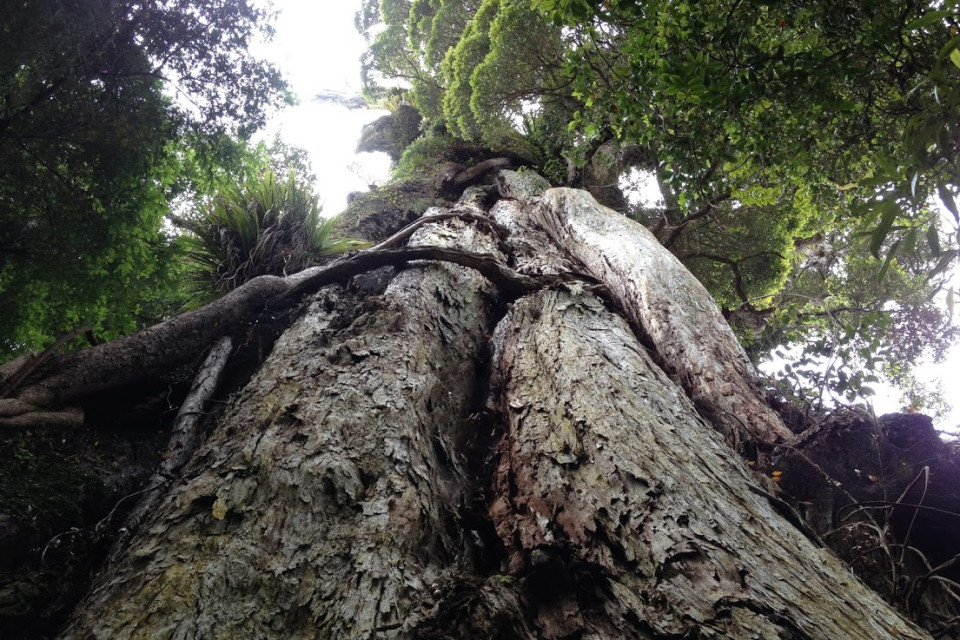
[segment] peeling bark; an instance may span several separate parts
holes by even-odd
[[[473,546],[471,532],[460,525],[458,512],[467,498],[463,441],[472,437],[477,371],[492,320],[487,310],[490,287],[476,272],[455,266],[426,264],[408,269],[394,280],[383,297],[362,310],[338,309],[336,292],[325,291],[282,337],[254,380],[249,384],[140,537],[95,590],[64,638],[191,638],[268,637],[301,638],[328,637],[393,637],[417,623],[430,609],[434,591],[468,569]],[[420,242],[440,245],[454,241],[495,253],[493,243],[460,225],[459,233],[421,232]]]
[[[929,638],[860,583],[831,553],[808,540],[784,518],[719,431],[767,443],[790,435],[757,397],[752,371],[705,291],[645,233],[577,191],[544,189],[537,179],[501,172],[501,200],[484,212],[484,190],[469,191],[457,205],[344,266],[345,271],[390,264],[401,269],[383,293],[368,295],[360,304],[320,270],[276,283],[260,302],[312,295],[251,381],[236,395],[178,480],[79,606],[61,638],[647,638],[776,638],[843,639]]]
[[[520,300],[497,329],[494,365],[498,403],[510,424],[501,447],[491,515],[509,554],[510,573],[542,574],[543,601],[534,614],[540,637],[639,638],[643,637],[794,638],[892,638],[922,631],[908,626],[825,549],[819,548],[777,514],[743,464],[731,455],[728,446],[698,418],[692,404],[638,345],[626,323],[606,309],[597,298],[582,292],[548,292]]]
[[[586,192],[570,189],[550,189],[532,213],[557,244],[565,248],[613,291],[631,320],[642,326],[651,339],[662,361],[680,381],[699,408],[704,408],[723,430],[739,439],[749,437],[767,442],[790,441],[793,437],[769,406],[762,401],[755,371],[714,301],[699,281],[640,224],[603,208]]]

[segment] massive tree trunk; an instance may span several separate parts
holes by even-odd
[[[100,574],[61,638],[752,638],[868,639],[930,637],[861,583],[817,540],[737,453],[792,442],[793,436],[761,398],[754,372],[704,289],[643,229],[579,191],[541,188],[535,176],[500,172],[499,190],[471,188],[449,212],[430,211],[413,234],[403,234],[378,250],[389,252],[401,239],[414,248],[368,264],[401,264],[385,287],[328,285],[330,278],[274,286],[273,295],[315,289],[251,380],[237,393],[170,490]],[[33,402],[46,390],[68,400],[75,394],[45,386],[41,379],[24,386]]]

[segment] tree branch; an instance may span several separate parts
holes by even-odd
[[[418,260],[447,262],[476,270],[489,280],[504,296],[513,299],[547,287],[574,280],[598,284],[597,278],[577,273],[536,277],[517,273],[492,256],[443,247],[421,246],[360,251],[323,266],[314,267],[288,277],[262,276],[253,279],[221,298],[205,306],[118,340],[49,360],[44,366],[26,376],[18,376],[8,392],[12,395],[20,385],[24,386],[15,397],[0,399],[0,421],[0,425],[21,426],[29,415],[39,415],[43,408],[75,401],[82,397],[124,385],[142,382],[159,373],[190,362],[218,337],[231,334],[245,327],[250,317],[268,307],[278,310],[291,306],[304,297],[330,284],[344,284],[353,276],[386,266],[397,266]]]
[[[678,239],[684,227],[696,220],[706,216],[722,202],[731,197],[731,192],[728,190],[715,195],[703,205],[695,212],[686,216],[678,223],[670,227],[670,231],[668,236],[662,243],[666,248],[670,248]]]

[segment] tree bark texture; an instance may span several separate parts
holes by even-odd
[[[412,261],[378,295],[358,295],[336,285],[319,290],[230,406],[170,491],[78,608],[62,638],[752,638],[869,639],[929,637],[860,583],[829,551],[818,547],[782,517],[729,442],[731,428],[742,438],[775,441],[790,434],[757,397],[751,368],[701,287],[640,228],[578,191],[536,189],[521,177],[503,171],[500,199],[488,213],[481,205],[483,191],[473,189],[450,211],[470,214],[422,224],[408,244],[481,254],[525,285],[506,293],[474,269],[445,262]],[[531,277],[550,286],[526,293]],[[489,215],[498,225],[477,224],[477,215]]]

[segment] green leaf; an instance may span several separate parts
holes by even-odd
[[[958,209],[955,199],[945,184],[938,184],[937,186],[938,194],[943,204],[958,222],[960,222],[960,212]]]
[[[928,281],[932,279],[937,275],[945,271],[957,257],[960,253],[956,250],[949,250],[951,251],[942,252],[939,258],[937,265],[926,274],[926,277]]]
[[[935,224],[931,224],[928,228],[926,233],[927,243],[935,257],[939,257],[941,250],[937,229]]]
[[[907,255],[912,255],[915,253],[918,233],[918,227],[913,227],[906,235],[904,241],[904,249]]]
[[[953,10],[940,10],[938,11],[931,11],[907,24],[905,28],[908,31],[913,31],[918,30],[936,23],[941,23],[944,19],[953,15]]]
[[[899,208],[892,201],[882,201],[876,207],[881,213],[881,218],[877,226],[873,231],[871,235],[870,246],[870,250],[874,257],[879,259],[879,252],[888,234],[891,227],[899,212]]]
[[[955,48],[949,55],[950,59],[956,67],[960,68],[960,49]]]
[[[953,52],[957,51],[960,46],[960,34],[950,39],[941,49],[938,54],[938,60],[942,60],[949,56],[953,61]]]
[[[885,275],[898,251],[902,242],[898,239],[891,247],[883,264],[878,274],[878,278],[882,279]]]

